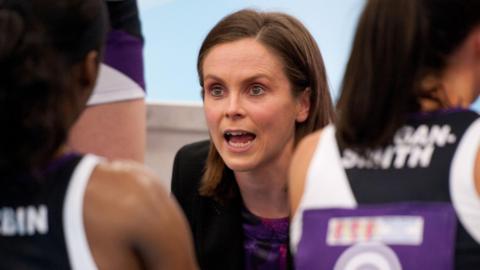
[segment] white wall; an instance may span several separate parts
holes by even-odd
[[[162,182],[169,188],[170,184],[173,162],[175,154],[179,148],[188,143],[205,139],[209,139],[201,103],[158,103],[149,102],[147,108],[147,135],[146,164],[156,172],[161,178]]]

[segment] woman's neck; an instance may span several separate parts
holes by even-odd
[[[429,111],[448,108],[468,108],[475,100],[478,94],[477,88],[478,82],[476,71],[479,67],[480,61],[470,39],[466,39],[468,40],[448,59],[446,67],[438,78],[432,76],[425,78],[422,82],[422,88],[427,89],[436,89],[434,95],[442,104],[426,99],[421,101],[422,111]]]
[[[279,172],[266,173],[261,175],[257,175],[235,174],[236,178],[245,207],[256,216],[267,218],[281,218],[289,216],[289,209],[287,189],[287,172],[285,169],[283,173]]]
[[[276,160],[271,162],[267,165],[264,165],[257,169],[246,172],[234,172],[245,207],[256,216],[267,218],[283,218],[289,216],[289,207],[287,189],[288,172],[289,164],[291,159],[292,151],[285,151]]]
[[[436,83],[437,87],[435,96],[440,102],[440,103],[430,99],[424,99],[421,101],[422,111],[432,111],[440,109],[457,108],[468,108],[476,97],[474,90],[472,74],[469,72],[460,72],[453,70],[447,73]]]

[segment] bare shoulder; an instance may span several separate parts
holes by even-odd
[[[89,241],[95,245],[93,249],[96,261],[102,261],[104,257],[107,265],[109,256],[102,257],[102,254],[116,254],[120,256],[137,253],[143,264],[149,269],[195,269],[194,259],[189,231],[186,226],[186,222],[177,205],[163,186],[158,178],[152,171],[140,164],[130,161],[112,161],[99,164],[94,170],[86,190],[84,208],[85,224]],[[117,243],[109,247],[102,244],[94,244],[101,242]],[[178,257],[184,257],[187,259],[182,261]]]
[[[132,161],[111,161],[100,163],[95,169],[87,187],[86,196],[86,202],[91,200],[92,202],[99,201],[105,206],[112,206],[111,211],[118,212],[119,215],[141,215],[149,211],[155,210],[161,205],[166,205],[160,208],[168,209],[171,203],[168,194],[162,186],[159,179],[152,171],[140,164]],[[161,211],[163,216],[166,211]]]
[[[302,151],[310,149],[313,153],[313,149],[310,148],[315,148],[321,136],[323,130],[319,130],[315,132],[308,135],[300,142],[298,147],[297,150],[300,150],[302,147]]]
[[[308,166],[313,155],[322,133],[322,129],[307,136],[302,140],[300,142],[297,148],[296,148],[292,162],[292,168],[297,169],[302,169]]]
[[[99,164],[95,169],[92,176],[91,182],[92,188],[96,185],[109,185],[111,193],[112,192],[126,193],[126,195],[134,196],[139,193],[142,195],[150,194],[155,195],[156,200],[169,197],[165,189],[161,184],[160,180],[151,169],[141,164],[134,161],[120,160],[116,160],[114,161],[106,161]],[[153,198],[141,196],[143,197],[139,198],[142,201]]]
[[[299,204],[304,191],[305,185],[305,181],[310,163],[311,160],[314,153],[322,132],[323,131],[319,130],[307,136],[301,140],[296,149],[291,162],[289,173],[289,192],[291,208],[292,214],[294,214]]]

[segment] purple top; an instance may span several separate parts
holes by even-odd
[[[242,212],[243,226],[243,230],[245,238],[244,242],[245,258],[245,269],[250,270],[278,270],[283,270],[287,269],[288,238],[289,228],[289,218],[271,219],[263,218],[255,216],[246,209],[244,208]]]
[[[302,223],[302,234],[295,257],[295,269],[314,269],[321,270],[344,269],[387,269],[394,270],[398,269],[421,270],[427,269],[444,270],[453,270],[453,264],[455,241],[456,221],[455,212],[451,204],[442,202],[434,203],[395,203],[359,206],[353,209],[336,208],[316,209],[310,209],[303,212]],[[376,254],[369,258],[368,254]],[[350,268],[346,265],[356,265]]]
[[[106,47],[103,62],[108,65],[118,70],[128,76],[137,83],[145,90],[145,86],[143,64],[143,54],[142,50],[143,46],[143,41],[139,38],[131,35],[126,32],[119,30],[113,30],[108,33]]]

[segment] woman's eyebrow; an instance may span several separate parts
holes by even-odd
[[[203,80],[205,81],[209,79],[212,80],[214,80],[219,81],[223,83],[224,81],[223,79],[215,75],[211,74],[206,74],[208,75],[205,75]]]
[[[269,81],[269,82],[272,81],[272,76],[266,75],[268,74],[258,73],[260,74],[255,74],[247,76],[246,76],[240,80],[243,82],[252,83],[250,82],[254,81],[262,79]],[[220,77],[213,74],[206,74],[203,79],[204,82],[208,80],[212,80],[217,81],[223,84],[225,83],[225,80],[224,80]]]

